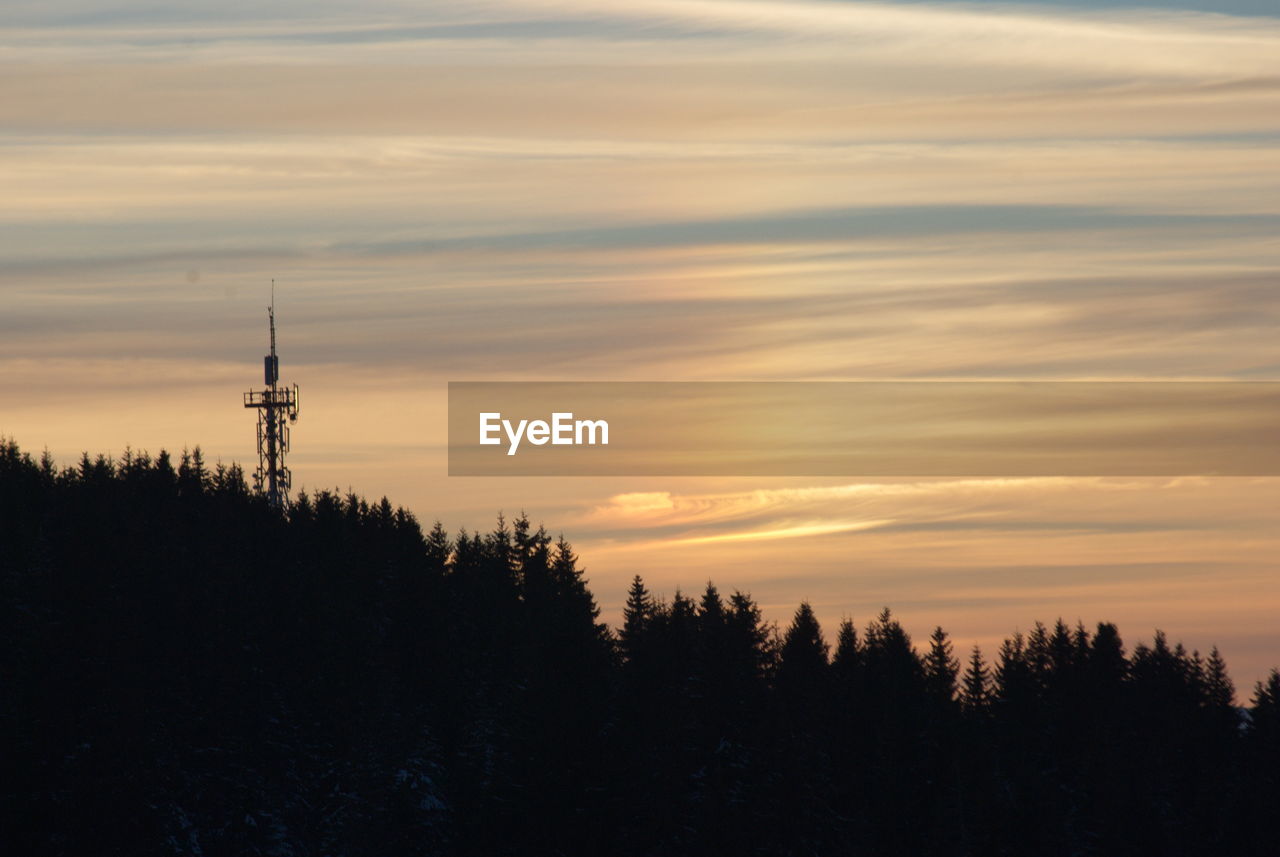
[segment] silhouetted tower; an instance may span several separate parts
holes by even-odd
[[[250,391],[244,394],[244,407],[258,409],[257,436],[259,464],[254,476],[254,488],[265,495],[270,505],[282,509],[288,502],[292,476],[285,463],[290,437],[288,423],[296,421],[298,414],[298,386],[282,387],[279,383],[279,366],[276,348],[274,317],[274,284],[273,280],[272,302],[269,307],[270,353],[264,359],[264,375],[266,387],[260,391]]]

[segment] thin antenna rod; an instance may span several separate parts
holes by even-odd
[[[274,322],[274,286],[275,282],[273,277],[271,281],[271,302],[269,306],[270,342],[270,352],[273,357],[276,355],[276,340]]]

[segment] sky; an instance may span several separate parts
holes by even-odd
[[[201,446],[209,460],[252,462],[255,424],[240,395],[261,381],[270,281],[275,278],[282,379],[302,388],[291,463],[296,485],[388,496],[429,522],[481,530],[522,511],[573,541],[606,618],[615,622],[633,573],[659,593],[747,590],[782,624],[808,598],[831,638],[841,617],[862,625],[889,604],[919,641],[941,623],[962,652],[1042,621],[1117,621],[1130,647],[1160,627],[1192,648],[1221,647],[1243,694],[1280,658],[1280,479],[449,478],[446,473],[447,381],[1053,379],[1280,380],[1280,11],[1273,2],[885,3],[773,0],[530,0],[322,3],[7,2],[0,23],[0,432],[68,463],[81,453]]]

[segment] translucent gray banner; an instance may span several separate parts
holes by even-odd
[[[449,387],[449,473],[453,476],[567,476],[571,475],[1024,477],[1031,476],[1280,476],[1280,382],[905,382],[450,382]]]

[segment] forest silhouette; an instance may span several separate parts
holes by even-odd
[[[1160,633],[1127,649],[1115,625],[1036,624],[991,652],[957,652],[941,627],[919,649],[887,608],[862,629],[845,620],[828,640],[807,603],[782,630],[767,623],[749,594],[716,590],[659,600],[635,577],[620,629],[605,626],[572,547],[522,516],[484,533],[425,531],[408,511],[333,492],[300,493],[283,514],[250,491],[238,466],[208,467],[200,454],[83,458],[76,467],[62,468],[0,442],[0,748],[3,772],[0,853],[19,855],[683,855],[1277,855],[1274,811],[1280,803],[1280,673],[1274,672],[1239,703],[1222,657],[1189,652]]]

